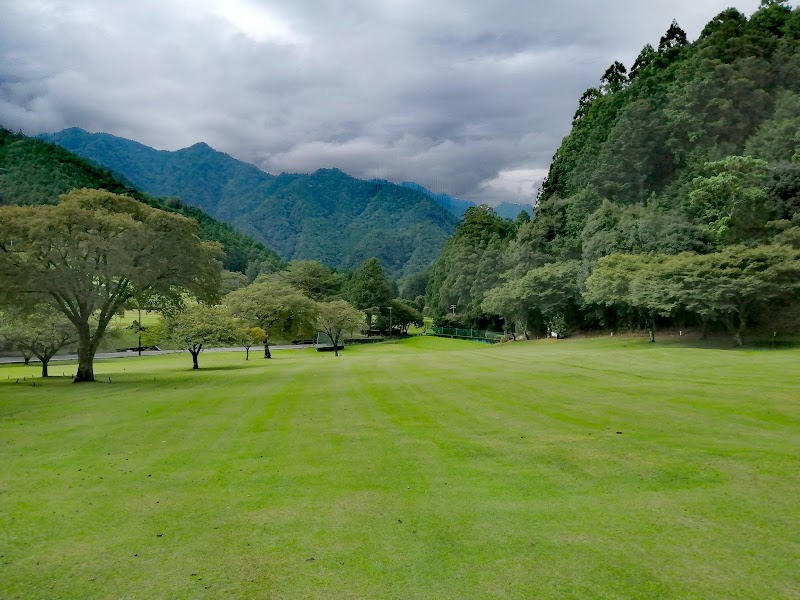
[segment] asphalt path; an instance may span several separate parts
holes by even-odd
[[[139,356],[138,351],[127,351],[125,352],[115,352],[97,353],[95,359],[134,358]],[[299,350],[303,349],[314,348],[315,344],[305,344],[301,345],[270,345],[270,351],[287,350]],[[141,356],[156,356],[166,354],[189,352],[185,350],[162,350],[160,351],[143,351]],[[204,348],[201,352],[245,352],[245,349],[241,347],[235,347],[231,348]],[[24,363],[23,357],[19,356],[0,356],[0,364]],[[74,361],[78,359],[77,354],[64,354],[54,356],[50,361]],[[250,350],[254,355],[258,356],[259,351],[263,351],[263,346],[252,346]],[[39,362],[35,357],[30,360],[30,363]]]

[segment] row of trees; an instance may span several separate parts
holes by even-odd
[[[94,381],[93,357],[112,319],[132,301],[146,306],[181,307],[189,296],[201,301],[214,302],[220,286],[221,250],[218,244],[200,240],[195,220],[153,208],[126,196],[85,188],[65,194],[58,205],[0,206],[0,305],[26,313],[36,310],[47,310],[61,314],[71,325],[77,343],[78,363],[75,381]]]
[[[770,308],[793,301],[800,290],[800,250],[781,243],[756,247],[730,246],[720,252],[702,255],[694,253],[639,255],[613,254],[601,258],[582,286],[578,286],[580,264],[575,261],[548,264],[530,271],[523,277],[493,289],[484,300],[483,308],[525,326],[531,312],[537,312],[551,330],[563,336],[578,310],[598,310],[601,319],[605,309],[645,328],[654,342],[657,318],[691,317],[702,325],[704,332],[711,321],[722,323],[740,346],[746,328],[754,315],[763,315]]]
[[[50,358],[66,345],[77,344],[78,364],[75,381],[93,381],[93,358],[115,315],[133,306],[156,307],[166,315],[163,326],[150,333],[190,351],[196,369],[198,352],[210,345],[243,345],[247,350],[256,343],[264,343],[265,356],[270,358],[269,339],[309,338],[318,330],[328,334],[336,349],[345,333],[381,325],[385,313],[402,332],[411,322],[420,323],[423,317],[412,304],[396,298],[396,286],[386,277],[377,260],[371,259],[347,278],[314,261],[298,261],[281,272],[259,275],[253,284],[222,269],[220,245],[199,239],[195,220],[147,206],[131,198],[101,190],[83,189],[64,194],[57,205],[0,206],[0,338],[20,350],[27,361],[34,356],[40,359],[45,377]],[[220,306],[221,290],[227,285],[229,292]]]
[[[363,314],[345,301],[316,302],[300,295],[294,290],[276,295],[270,290],[263,290],[258,286],[250,286],[254,289],[243,290],[246,294],[232,295],[225,305],[210,306],[198,304],[166,316],[162,325],[150,333],[150,339],[164,341],[188,350],[192,357],[193,369],[199,369],[198,357],[203,348],[216,347],[243,346],[246,350],[246,361],[251,347],[258,344],[264,344],[264,358],[270,358],[269,341],[271,336],[283,337],[294,335],[305,337],[312,335],[317,331],[322,331],[330,337],[336,357],[344,335],[360,329],[363,323]]]

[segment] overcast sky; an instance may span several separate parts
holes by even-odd
[[[629,66],[645,43],[656,45],[674,17],[694,40],[706,22],[733,2],[729,0],[672,0],[668,2],[559,0],[0,0],[0,124],[32,135],[75,126],[130,138],[160,149],[178,149],[201,141],[271,172],[310,172],[322,167],[337,167],[358,177],[416,181],[435,191],[493,204],[503,201],[531,202],[562,137],[566,135],[581,92],[597,83],[604,69],[616,59]],[[738,0],[737,9],[750,15],[760,0]]]

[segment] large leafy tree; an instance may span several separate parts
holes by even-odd
[[[113,316],[132,298],[145,299],[148,305],[179,304],[190,294],[202,300],[215,298],[220,285],[220,250],[217,244],[201,241],[197,234],[197,225],[193,220],[149,207],[130,198],[101,190],[81,189],[63,195],[59,204],[52,206],[0,206],[0,302],[20,306],[49,305],[66,316],[75,328],[78,341],[78,364],[75,381],[94,381],[93,360],[98,346]]]
[[[407,333],[409,325],[422,326],[424,319],[422,313],[410,302],[399,299],[392,299],[389,305],[391,307],[390,316],[391,321],[390,326],[393,328],[399,328],[401,333]]]
[[[266,333],[263,339],[264,349],[264,358],[271,358],[269,347],[269,337],[274,336],[286,339],[310,337],[313,333],[315,320],[317,316],[317,303],[303,295],[300,291],[273,278],[239,289],[225,297],[225,303],[235,315],[250,325],[259,327]]]
[[[315,322],[318,329],[324,333],[332,340],[335,356],[338,356],[338,348],[343,336],[359,329],[364,320],[364,314],[344,300],[317,303],[317,317]]]
[[[655,342],[655,323],[658,316],[669,316],[675,309],[679,303],[675,282],[671,280],[669,270],[664,264],[670,257],[661,255],[627,254],[614,254],[600,258],[595,269],[585,282],[584,299],[587,303],[611,307],[643,323],[648,331],[651,342]]]
[[[19,310],[5,311],[0,317],[0,339],[4,340],[9,343],[22,353],[27,365],[33,355],[41,361],[42,377],[48,377],[48,366],[51,359],[60,349],[67,345],[75,342],[76,332],[71,322],[61,313],[54,310],[47,305],[43,305],[31,311]]]
[[[199,369],[198,357],[203,348],[232,346],[240,344],[242,340],[242,323],[237,319],[224,307],[196,304],[186,307],[182,310],[168,314],[164,321],[163,328],[163,337],[166,341],[190,352],[193,362],[193,369]]]
[[[394,296],[391,283],[385,273],[379,262],[375,257],[365,261],[354,273],[349,283],[348,290],[348,297],[353,306],[365,312],[368,327],[371,323],[373,314],[381,311],[381,307],[386,306]]]
[[[714,319],[723,323],[740,347],[743,343],[743,336],[754,314],[761,312],[768,305],[796,299],[800,286],[800,250],[784,245],[775,244],[758,247],[730,246],[717,253],[706,255],[684,255],[674,260],[683,259],[672,271],[680,287],[680,301],[688,310],[708,319]]]

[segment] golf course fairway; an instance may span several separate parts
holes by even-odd
[[[39,366],[0,366],[0,598],[438,598],[800,598],[800,350],[726,350],[622,338],[511,343],[496,346],[434,338],[415,338],[400,342],[347,348],[339,358],[312,350],[275,352],[272,361],[239,353],[201,353],[199,371],[192,371],[189,354],[97,361],[95,384],[71,384],[71,364],[52,363],[50,380],[38,378]]]

